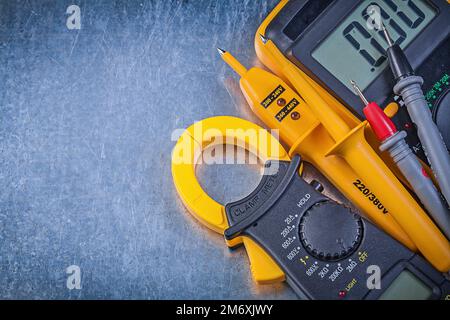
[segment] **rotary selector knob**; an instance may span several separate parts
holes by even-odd
[[[331,201],[320,202],[311,207],[302,217],[300,221],[299,234],[301,241],[307,252],[318,259],[328,261],[336,261],[347,257],[357,250],[363,236],[363,226],[362,219],[344,206]]]

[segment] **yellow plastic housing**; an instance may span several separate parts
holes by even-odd
[[[188,210],[196,219],[209,228],[221,234],[229,227],[227,220],[224,206],[213,199],[203,190],[195,175],[195,167],[203,151],[207,148],[220,144],[228,143],[242,147],[258,156],[264,162],[271,159],[290,161],[288,154],[276,138],[264,129],[253,123],[242,119],[228,116],[219,116],[205,119],[190,126],[180,137],[172,153],[172,176],[177,191],[183,203]],[[268,254],[256,243],[246,236],[238,237],[227,243],[231,248],[243,242],[249,258],[252,275],[256,282],[260,284],[265,284],[283,281],[285,277],[284,273]],[[247,134],[253,131],[257,136]],[[220,136],[224,139],[216,139]]]

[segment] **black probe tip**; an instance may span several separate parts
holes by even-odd
[[[264,44],[267,43],[268,39],[264,36],[265,35],[259,34],[259,36],[261,40]]]
[[[388,31],[383,22],[381,22],[381,28],[383,32],[385,38],[387,42],[389,47],[392,47],[394,44],[391,37],[390,36],[389,32]]]
[[[386,51],[388,58],[391,70],[396,81],[408,76],[414,75],[414,71],[409,62],[404,52],[399,45],[394,43],[391,38],[387,29],[381,21],[381,27],[384,35],[388,44],[388,47]]]
[[[221,56],[222,55],[225,53],[226,53],[226,51],[220,48],[217,48],[217,50]]]
[[[369,103],[368,100],[366,98],[359,87],[354,80],[350,80],[350,82],[352,86],[354,89],[355,93],[359,96],[361,100],[364,104],[366,107]]]

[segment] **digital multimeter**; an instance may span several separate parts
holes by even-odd
[[[371,25],[373,8],[379,13],[384,23],[393,35],[393,40],[403,48],[412,66],[425,81],[423,89],[430,106],[435,112],[435,120],[442,130],[449,131],[439,118],[448,111],[449,87],[448,51],[450,53],[450,4],[445,0],[323,0],[319,1],[305,0],[291,0],[273,17],[267,26],[265,36],[274,42],[286,57],[356,114],[363,118],[362,106],[352,89],[349,81],[353,80],[360,84],[364,94],[383,106],[392,101],[400,99],[393,94],[394,79],[390,71],[385,51],[387,44],[381,32]],[[408,142],[422,159],[426,161],[414,127],[404,107],[392,118],[397,125],[408,132]],[[443,136],[449,146],[448,136]]]
[[[265,165],[267,171],[275,163],[276,173],[265,174],[256,189],[244,199],[225,205],[225,210],[229,226],[224,233],[226,239],[230,241],[240,236],[249,237],[268,253],[285,274],[287,282],[301,298],[312,299],[449,299],[450,282],[422,258],[393,239],[345,206],[337,203],[322,194],[323,187],[316,180],[308,184],[298,173],[301,161],[300,156],[296,156],[290,161],[269,161]]]

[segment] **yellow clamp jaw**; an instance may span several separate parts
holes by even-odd
[[[255,124],[245,120],[228,116],[220,116],[205,119],[194,124],[184,131],[173,150],[172,157],[172,172],[174,183],[184,205],[193,216],[207,227],[221,234],[229,227],[224,206],[213,199],[203,190],[196,177],[195,166],[201,158],[204,150],[218,145],[229,144],[241,147],[256,155],[264,162],[272,159],[289,161],[290,159],[286,151],[281,145],[278,140],[267,131]],[[245,246],[250,262],[253,277],[257,283],[262,284],[284,281],[284,273],[268,254],[250,238],[243,236],[227,241],[228,246],[233,247],[241,243]]]

